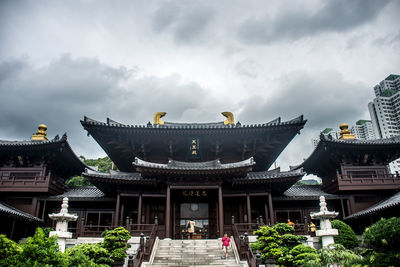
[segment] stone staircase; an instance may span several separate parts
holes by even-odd
[[[232,248],[228,249],[229,254],[227,259],[221,259],[222,254],[222,250],[220,247],[220,241],[218,239],[196,240],[173,240],[163,239],[165,240],[160,240],[156,249],[153,262],[149,264],[145,264],[145,266],[154,267],[192,267],[219,266],[240,267],[244,265],[238,264],[233,253]]]

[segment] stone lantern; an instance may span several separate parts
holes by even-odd
[[[326,247],[331,244],[334,244],[334,236],[338,236],[338,230],[332,228],[330,220],[338,216],[339,213],[337,212],[332,211],[328,211],[326,202],[324,196],[320,196],[320,211],[311,213],[310,215],[312,219],[319,219],[320,221],[320,230],[316,230],[316,235],[317,237],[321,237],[323,247]]]
[[[58,243],[60,251],[65,252],[66,243],[66,239],[71,238],[72,238],[72,233],[68,231],[68,222],[71,221],[76,221],[78,217],[77,215],[69,214],[68,211],[68,198],[63,198],[63,203],[62,203],[60,212],[58,213],[49,214],[49,216],[52,220],[56,221],[56,230],[49,233],[49,236],[54,236],[55,234],[58,238]]]

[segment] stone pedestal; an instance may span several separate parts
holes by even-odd
[[[332,228],[330,220],[338,216],[339,212],[328,211],[327,209],[327,205],[324,196],[320,196],[320,211],[318,212],[312,213],[310,214],[312,219],[319,219],[320,221],[320,230],[316,230],[316,235],[317,237],[321,237],[322,245],[324,247],[326,247],[331,244],[334,244],[334,236],[338,236],[338,230]]]
[[[68,231],[68,222],[71,221],[76,221],[78,217],[77,215],[69,214],[68,211],[68,198],[64,198],[61,207],[60,213],[57,213],[49,214],[49,216],[52,220],[56,221],[56,231],[51,231],[48,236],[52,236],[56,235],[58,238],[58,243],[60,251],[65,252],[66,240],[67,239],[72,238],[72,233]]]

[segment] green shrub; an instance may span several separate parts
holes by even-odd
[[[12,266],[16,265],[16,258],[22,251],[22,250],[18,244],[12,240],[8,239],[5,235],[0,235],[0,266]]]
[[[47,237],[44,232],[41,228],[37,228],[35,233],[33,237],[29,237],[26,242],[22,242],[20,245],[22,252],[15,257],[18,263],[17,266],[68,266],[68,258],[64,253],[60,252],[58,247],[57,240],[57,236]]]
[[[396,248],[400,247],[400,217],[394,217],[389,219],[382,219],[376,223],[366,228],[362,236],[362,242],[367,245],[374,248],[378,249],[382,251],[390,251]]]
[[[317,258],[317,251],[313,248],[309,246],[303,244],[299,244],[291,249],[290,251],[283,256],[278,259],[277,262],[279,264],[287,267],[302,266],[307,262],[311,260],[316,260]]]
[[[283,234],[290,233],[294,233],[294,228],[286,223],[277,223],[279,224],[275,224],[273,227],[278,233],[282,235]]]
[[[350,226],[343,222],[339,220],[333,220],[331,223],[333,228],[337,229],[339,235],[334,237],[335,244],[340,244],[344,246],[344,247],[348,249],[352,249],[358,247],[358,240],[356,235]]]
[[[102,235],[104,239],[102,246],[106,249],[107,249],[111,256],[114,260],[121,260],[127,257],[126,251],[129,247],[127,243],[130,238],[131,238],[130,234],[126,229],[122,227],[119,227],[112,230],[108,230],[102,233]]]
[[[303,236],[297,236],[287,233],[294,231],[293,227],[286,224],[281,223],[276,225],[272,227],[268,226],[263,226],[258,230],[253,232],[257,237],[257,242],[250,245],[252,250],[260,252],[262,261],[265,261],[267,259],[274,259],[278,262],[288,264],[292,264],[294,260],[301,260],[296,258],[297,254],[293,255],[289,252],[304,241],[308,239]],[[293,253],[297,253],[297,250],[294,250]]]
[[[308,259],[305,260],[302,266],[307,267],[335,266],[346,267],[353,267],[357,266],[362,267],[362,260],[360,256],[356,254],[352,251],[347,249],[342,245],[338,244],[332,244],[326,247],[319,250],[317,258],[308,260]]]
[[[107,249],[103,248],[101,244],[81,244],[73,247],[69,249],[67,249],[66,253],[69,257],[69,266],[91,266],[108,266],[114,262],[110,254]]]

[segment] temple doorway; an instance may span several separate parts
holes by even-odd
[[[173,237],[176,239],[188,239],[187,226],[188,221],[192,219],[195,223],[195,232],[193,236],[194,239],[202,239],[215,238],[217,235],[217,196],[215,190],[173,190],[172,197],[173,208],[172,212],[173,224]]]

